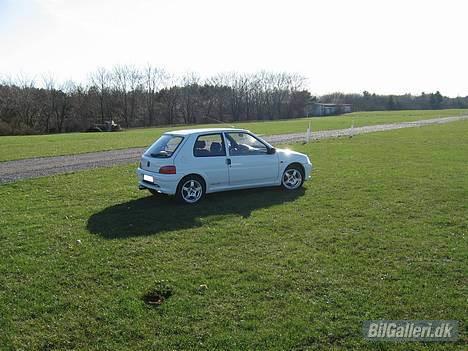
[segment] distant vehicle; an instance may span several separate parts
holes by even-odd
[[[277,149],[249,131],[241,129],[225,128],[177,130],[165,133],[153,144],[143,154],[137,171],[140,189],[146,189],[155,194],[162,193],[176,196],[183,203],[194,204],[201,200],[205,194],[222,191],[269,186],[281,186],[287,190],[294,190],[300,188],[305,180],[309,178],[312,169],[312,165],[307,155],[288,150]]]
[[[122,131],[122,129],[120,125],[115,123],[112,119],[112,121],[104,121],[104,123],[98,124],[96,124],[86,130],[86,132],[109,132]]]

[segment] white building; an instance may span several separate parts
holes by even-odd
[[[352,112],[352,104],[342,104],[320,103],[314,103],[311,105],[307,106],[305,111],[307,116],[320,116],[337,115],[345,113],[348,113]]]

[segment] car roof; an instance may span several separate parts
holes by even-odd
[[[196,129],[185,129],[169,131],[164,133],[165,134],[178,135],[185,136],[189,135],[196,134],[215,132],[247,132],[249,131],[244,129],[228,128],[200,128]]]

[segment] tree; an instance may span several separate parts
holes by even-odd
[[[388,100],[387,107],[388,110],[395,110],[396,108],[395,100],[393,96],[391,95],[390,95]]]
[[[443,97],[439,91],[436,91],[436,93],[430,95],[430,103],[432,108],[435,109],[440,109],[443,101]]]
[[[147,123],[146,124],[150,126],[154,125],[156,118],[156,114],[157,94],[166,84],[169,79],[169,75],[165,70],[157,68],[151,65],[147,65],[143,73],[143,78],[145,86],[145,95],[146,119]]]
[[[37,98],[38,94],[38,91],[35,87],[35,80],[22,74],[17,77],[15,84],[17,87],[14,97],[15,108],[19,117],[14,121],[14,126],[17,130],[26,127],[30,133],[35,129],[39,129],[38,121],[37,119],[40,114],[40,110],[41,108]]]
[[[119,65],[114,67],[111,74],[111,78],[113,91],[117,97],[118,104],[116,105],[120,119],[123,120],[125,127],[129,128],[129,102],[128,100],[129,88],[130,72],[128,66],[123,65]]]
[[[90,77],[91,83],[94,87],[99,99],[99,114],[101,118],[101,123],[104,123],[105,117],[105,101],[109,93],[110,83],[110,79],[111,77],[109,72],[105,68],[101,67],[92,73]]]
[[[143,82],[143,75],[135,66],[129,66],[128,69],[129,88],[130,90],[130,105],[129,118],[132,124],[136,124],[136,113],[138,102],[138,97],[141,95]]]
[[[447,98],[438,92],[416,96],[410,94],[396,95],[380,95],[368,92],[349,94],[338,92],[317,97],[311,95],[305,86],[306,78],[296,73],[263,71],[252,73],[220,73],[206,79],[193,72],[179,76],[171,75],[164,70],[151,65],[141,68],[129,65],[117,65],[108,70],[101,67],[90,75],[87,84],[82,86],[69,81],[62,83],[50,74],[42,77],[41,85],[37,87],[34,79],[23,75],[13,78],[4,76],[0,82],[0,134],[46,133],[85,130],[97,123],[111,118],[127,127],[182,123],[189,124],[204,122],[224,122],[302,117],[308,104],[316,102],[343,104],[352,104],[354,111],[366,111],[408,109],[464,108],[468,106],[468,97]]]
[[[64,82],[61,86],[59,90],[57,102],[54,113],[55,113],[55,117],[56,129],[58,133],[63,132],[65,122],[69,116],[70,111],[72,107],[71,101],[75,90],[75,84],[71,80]]]
[[[44,117],[44,125],[45,123],[44,129],[45,133],[49,133],[51,127],[50,125],[52,116],[55,112],[57,103],[57,98],[58,92],[55,88],[55,80],[53,76],[49,74],[49,75],[43,77],[43,83],[45,88],[46,94],[46,98],[44,101],[43,113]]]
[[[199,104],[200,100],[200,88],[199,86],[200,78],[197,74],[193,73],[186,73],[181,80],[182,85],[181,89],[181,97],[180,95],[182,116],[185,124],[191,124],[196,123],[196,116],[197,108]]]
[[[163,107],[165,108],[166,118],[166,124],[172,124],[176,121],[177,113],[177,109],[180,97],[180,89],[177,85],[178,81],[177,77],[173,76],[169,76],[167,80],[168,87],[161,89],[158,95],[158,97],[162,103]]]

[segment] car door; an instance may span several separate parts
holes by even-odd
[[[229,179],[228,168],[226,160],[226,149],[224,139],[221,133],[200,134],[196,139],[193,146],[193,154],[195,161],[195,166],[204,177],[207,184],[207,191],[211,191],[228,187],[229,183]]]
[[[229,175],[229,185],[235,187],[275,184],[277,181],[279,168],[278,155],[274,153],[268,153],[268,146],[250,133],[242,132],[226,132],[225,134],[228,153]]]

